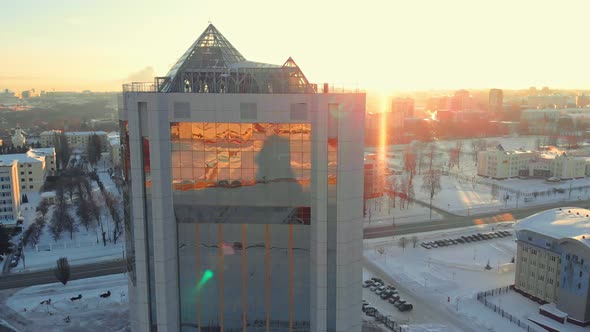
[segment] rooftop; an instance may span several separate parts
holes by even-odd
[[[172,67],[166,76],[155,78],[155,83],[151,86],[136,82],[123,85],[124,92],[160,92],[167,93],[171,92],[198,93],[314,93],[315,90],[292,58],[287,59],[283,65],[261,63],[247,60],[220,32],[213,24],[209,24],[205,30],[185,52]]]
[[[27,154],[27,153],[24,153],[20,154],[12,154],[0,155],[0,164],[7,164],[9,165],[16,161],[16,162],[21,163],[30,163],[43,162],[41,161],[43,160],[38,157],[33,155],[33,156]]]
[[[569,238],[576,239],[590,246],[590,210],[577,207],[564,207],[547,210],[537,213],[519,221],[513,225],[516,231],[526,230],[552,237],[556,239]]]

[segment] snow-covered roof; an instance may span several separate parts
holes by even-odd
[[[27,154],[23,153],[21,154],[12,154],[0,155],[0,163],[9,164],[10,164],[14,161],[18,162],[19,163],[31,163],[42,162],[42,161],[41,157],[31,156]]]
[[[28,151],[30,153],[35,154],[33,155],[45,156],[49,155],[53,156],[55,153],[55,148],[51,147],[49,148],[33,148]]]
[[[80,132],[65,132],[64,134],[67,136],[81,136],[100,135],[107,135],[107,133],[103,131],[82,131]]]
[[[525,230],[545,235],[555,239],[570,238],[578,240],[589,246],[590,246],[590,210],[577,207],[564,207],[560,208],[556,208],[540,212],[521,220],[514,224],[514,229],[518,231]]]

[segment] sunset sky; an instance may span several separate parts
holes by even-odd
[[[211,21],[248,60],[281,64],[291,55],[312,82],[327,82],[382,91],[441,88],[526,88],[530,86],[548,86],[558,88],[590,88],[588,13],[590,9],[590,1],[461,0],[363,1],[215,1],[175,0],[161,1],[87,0],[19,0],[0,3],[0,89],[77,90],[118,91],[122,82],[133,80],[150,80],[153,75],[164,75]]]

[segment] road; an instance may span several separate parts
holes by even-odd
[[[55,276],[53,270],[43,270],[39,271],[22,273],[9,274],[0,277],[0,289],[4,289],[17,288],[41,284],[53,283],[58,281]],[[92,277],[101,276],[126,272],[126,267],[123,260],[115,260],[111,261],[81,265],[71,267],[71,275],[70,280],[82,279]]]
[[[421,232],[425,232],[453,228],[472,226],[478,224],[483,224],[492,223],[500,221],[506,221],[496,217],[509,213],[517,220],[548,209],[567,206],[589,207],[590,200],[584,200],[582,201],[559,202],[528,207],[516,209],[502,210],[495,213],[488,213],[471,216],[447,215],[443,220],[431,221],[427,221],[390,226],[368,227],[364,227],[364,239],[368,239],[398,235],[403,235]]]

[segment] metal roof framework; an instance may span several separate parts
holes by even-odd
[[[248,61],[240,53],[211,23],[206,29],[176,63],[165,77],[157,77],[155,83],[157,92],[206,93],[315,93],[315,90],[291,57],[282,65],[277,65]]]

